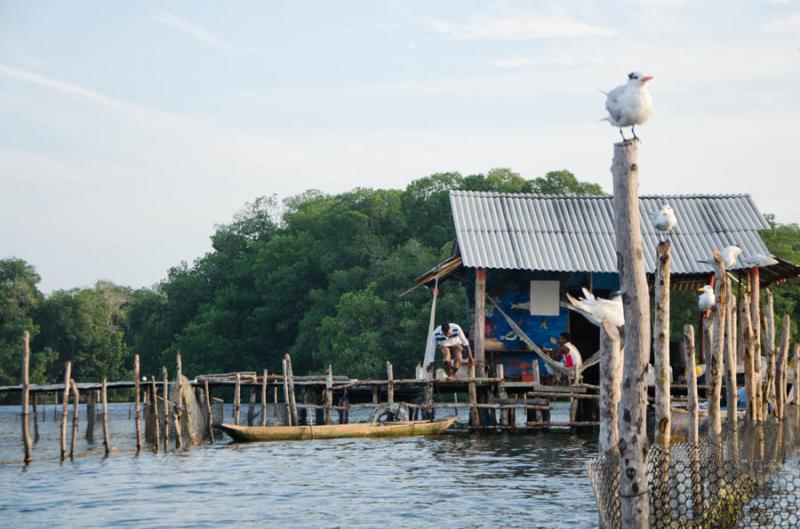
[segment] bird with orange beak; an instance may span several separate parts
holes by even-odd
[[[652,98],[647,88],[647,83],[654,78],[638,72],[633,72],[628,75],[628,80],[626,84],[617,87],[609,92],[602,92],[607,95],[606,106],[609,115],[602,119],[607,121],[613,126],[618,127],[623,141],[627,141],[621,129],[630,126],[634,139],[638,140],[634,127],[643,123],[649,119],[653,110]]]

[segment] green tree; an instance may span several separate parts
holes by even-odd
[[[34,323],[32,314],[43,298],[37,287],[40,279],[33,266],[20,259],[0,259],[0,384],[16,384],[20,383],[22,340],[21,340],[24,329],[30,331],[33,338],[38,332],[38,326]],[[33,381],[40,377],[42,365],[47,359],[32,353],[31,368]]]
[[[582,182],[577,179],[573,173],[567,170],[561,170],[557,171],[550,171],[543,177],[537,178],[531,181],[530,192],[539,194],[554,195],[574,194],[579,195],[604,195],[606,194],[599,184],[590,182]]]

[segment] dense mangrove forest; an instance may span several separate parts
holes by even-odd
[[[43,294],[38,288],[36,264],[13,258],[0,259],[0,385],[18,383],[20,339],[23,329],[32,329],[31,382],[60,380],[66,359],[73,361],[75,379],[96,380],[105,377],[116,380],[130,376],[134,352],[141,356],[142,374],[159,373],[162,365],[172,365],[177,351],[183,351],[187,372],[226,372],[258,366],[278,371],[284,354],[291,353],[297,372],[322,372],[330,363],[335,371],[362,378],[384,372],[387,358],[401,376],[410,375],[423,353],[431,296],[424,288],[399,296],[413,285],[414,278],[451,253],[454,234],[448,195],[450,189],[554,194],[604,194],[599,184],[579,181],[570,171],[554,171],[531,181],[508,169],[495,169],[485,174],[440,173],[413,181],[404,190],[360,188],[337,195],[313,190],[282,200],[268,195],[256,198],[211,234],[211,250],[191,263],[183,262],[167,270],[165,278],[150,288],[135,289],[109,282]],[[796,224],[780,225],[767,215],[771,228],[762,234],[773,254],[800,263],[800,228]],[[444,284],[436,311],[441,320],[465,321],[467,293],[456,281]],[[800,319],[800,286],[796,282],[774,288],[776,312]],[[695,294],[678,294],[672,304],[676,322],[691,321]]]

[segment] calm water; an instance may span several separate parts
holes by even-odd
[[[112,405],[110,423],[116,452],[106,460],[102,456],[102,429],[98,421],[94,446],[84,442],[85,409],[81,409],[81,458],[62,464],[58,461],[59,426],[53,419],[52,406],[39,406],[39,441],[34,446],[34,462],[26,469],[21,464],[19,407],[0,407],[0,527],[93,528],[124,527],[170,528],[185,527],[366,528],[557,528],[596,527],[597,514],[584,462],[595,454],[596,446],[590,439],[562,434],[516,435],[447,435],[438,437],[383,440],[352,439],[234,445],[225,440],[177,454],[144,452],[137,458],[133,453],[133,421],[128,419],[129,405]]]

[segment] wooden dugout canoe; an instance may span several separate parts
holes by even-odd
[[[219,427],[236,442],[327,439],[368,437],[372,438],[391,437],[398,437],[440,434],[452,426],[457,419],[456,415],[433,421],[411,421],[379,424],[363,423],[336,425],[296,426],[255,426],[251,427],[231,424],[223,424]]]

